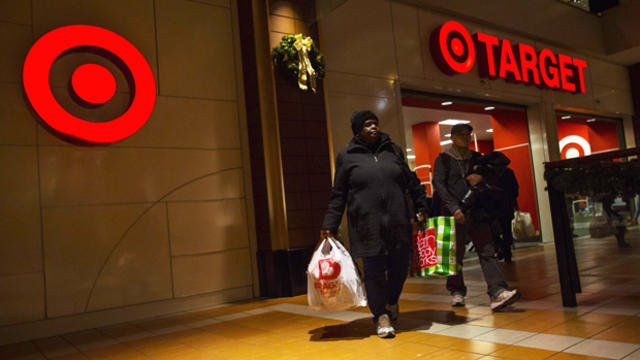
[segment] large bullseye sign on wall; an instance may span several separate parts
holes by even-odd
[[[153,73],[145,58],[131,43],[121,36],[104,28],[86,25],[72,25],[55,29],[42,36],[31,48],[26,58],[23,69],[23,84],[26,95],[31,105],[40,118],[51,128],[65,136],[85,142],[102,144],[113,143],[128,137],[135,133],[146,123],[154,108],[156,97],[156,86]],[[62,55],[74,51],[95,51],[99,53],[106,53],[108,58],[113,59],[128,79],[131,97],[130,103],[125,112],[116,118],[105,122],[92,122],[75,116],[63,108],[53,95],[50,85],[50,71],[55,61]],[[91,106],[101,105],[112,99],[116,91],[116,81],[112,73],[101,65],[90,63],[75,68],[70,80],[71,96],[80,103]]]
[[[530,45],[522,43],[512,46],[509,40],[478,32],[471,36],[463,25],[455,21],[448,21],[433,32],[431,38],[431,53],[438,66],[447,74],[466,73],[472,69],[477,59],[480,77],[502,78],[510,82],[521,82],[551,89],[558,89],[576,93],[585,93],[584,70],[587,66],[586,61],[578,58],[562,54],[557,54],[546,48],[537,51]]]

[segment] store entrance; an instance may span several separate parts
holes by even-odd
[[[506,155],[511,161],[509,168],[513,170],[519,185],[519,195],[517,200],[521,215],[528,225],[529,230],[525,236],[514,236],[515,242],[541,242],[537,201],[531,157],[526,109],[522,107],[435,95],[403,91],[402,103],[404,127],[407,147],[407,156],[410,167],[415,170],[430,196],[434,193],[431,182],[433,165],[437,156],[451,146],[450,133],[451,127],[458,123],[466,123],[474,127],[470,148],[484,154],[494,151],[499,151]]]

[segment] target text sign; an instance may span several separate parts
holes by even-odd
[[[530,45],[522,43],[512,46],[509,40],[479,32],[471,36],[463,25],[455,21],[448,21],[433,32],[431,38],[431,49],[432,55],[438,66],[446,73],[451,75],[471,71],[477,59],[480,77],[496,78],[498,77],[510,82],[523,82],[545,88],[563,90],[576,93],[585,93],[584,70],[587,66],[586,61],[578,58],[554,52],[546,48],[537,51]]]

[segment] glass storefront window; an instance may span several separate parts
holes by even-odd
[[[559,144],[561,159],[570,159],[618,150],[624,148],[623,126],[621,120],[590,115],[564,112],[558,112],[556,116]],[[566,195],[572,221],[573,234],[576,239],[587,238],[599,238],[612,235],[612,228],[606,213],[603,209],[603,203],[584,195]],[[623,211],[626,218],[634,209],[634,204],[627,204],[621,197],[617,197],[611,207]]]
[[[622,125],[622,120],[587,115],[558,112],[556,116],[561,159],[568,159],[616,150],[623,148]]]

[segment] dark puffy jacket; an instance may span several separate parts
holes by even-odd
[[[410,219],[414,214],[409,214],[405,192],[407,191],[414,203],[415,211],[427,211],[426,195],[424,189],[413,172],[408,168],[401,148],[391,142],[389,136],[383,133],[376,149],[373,151],[355,137],[338,155],[336,159],[334,185],[322,227],[336,233],[346,204],[352,257],[365,257],[385,254],[388,249],[411,246],[412,230]]]
[[[452,215],[457,210],[461,208],[461,201],[469,189],[469,186],[466,177],[475,164],[476,164],[482,155],[480,153],[473,151],[468,152],[464,158],[457,154],[454,149],[450,147],[436,158],[433,170],[433,184],[441,202],[443,210],[441,215]]]

